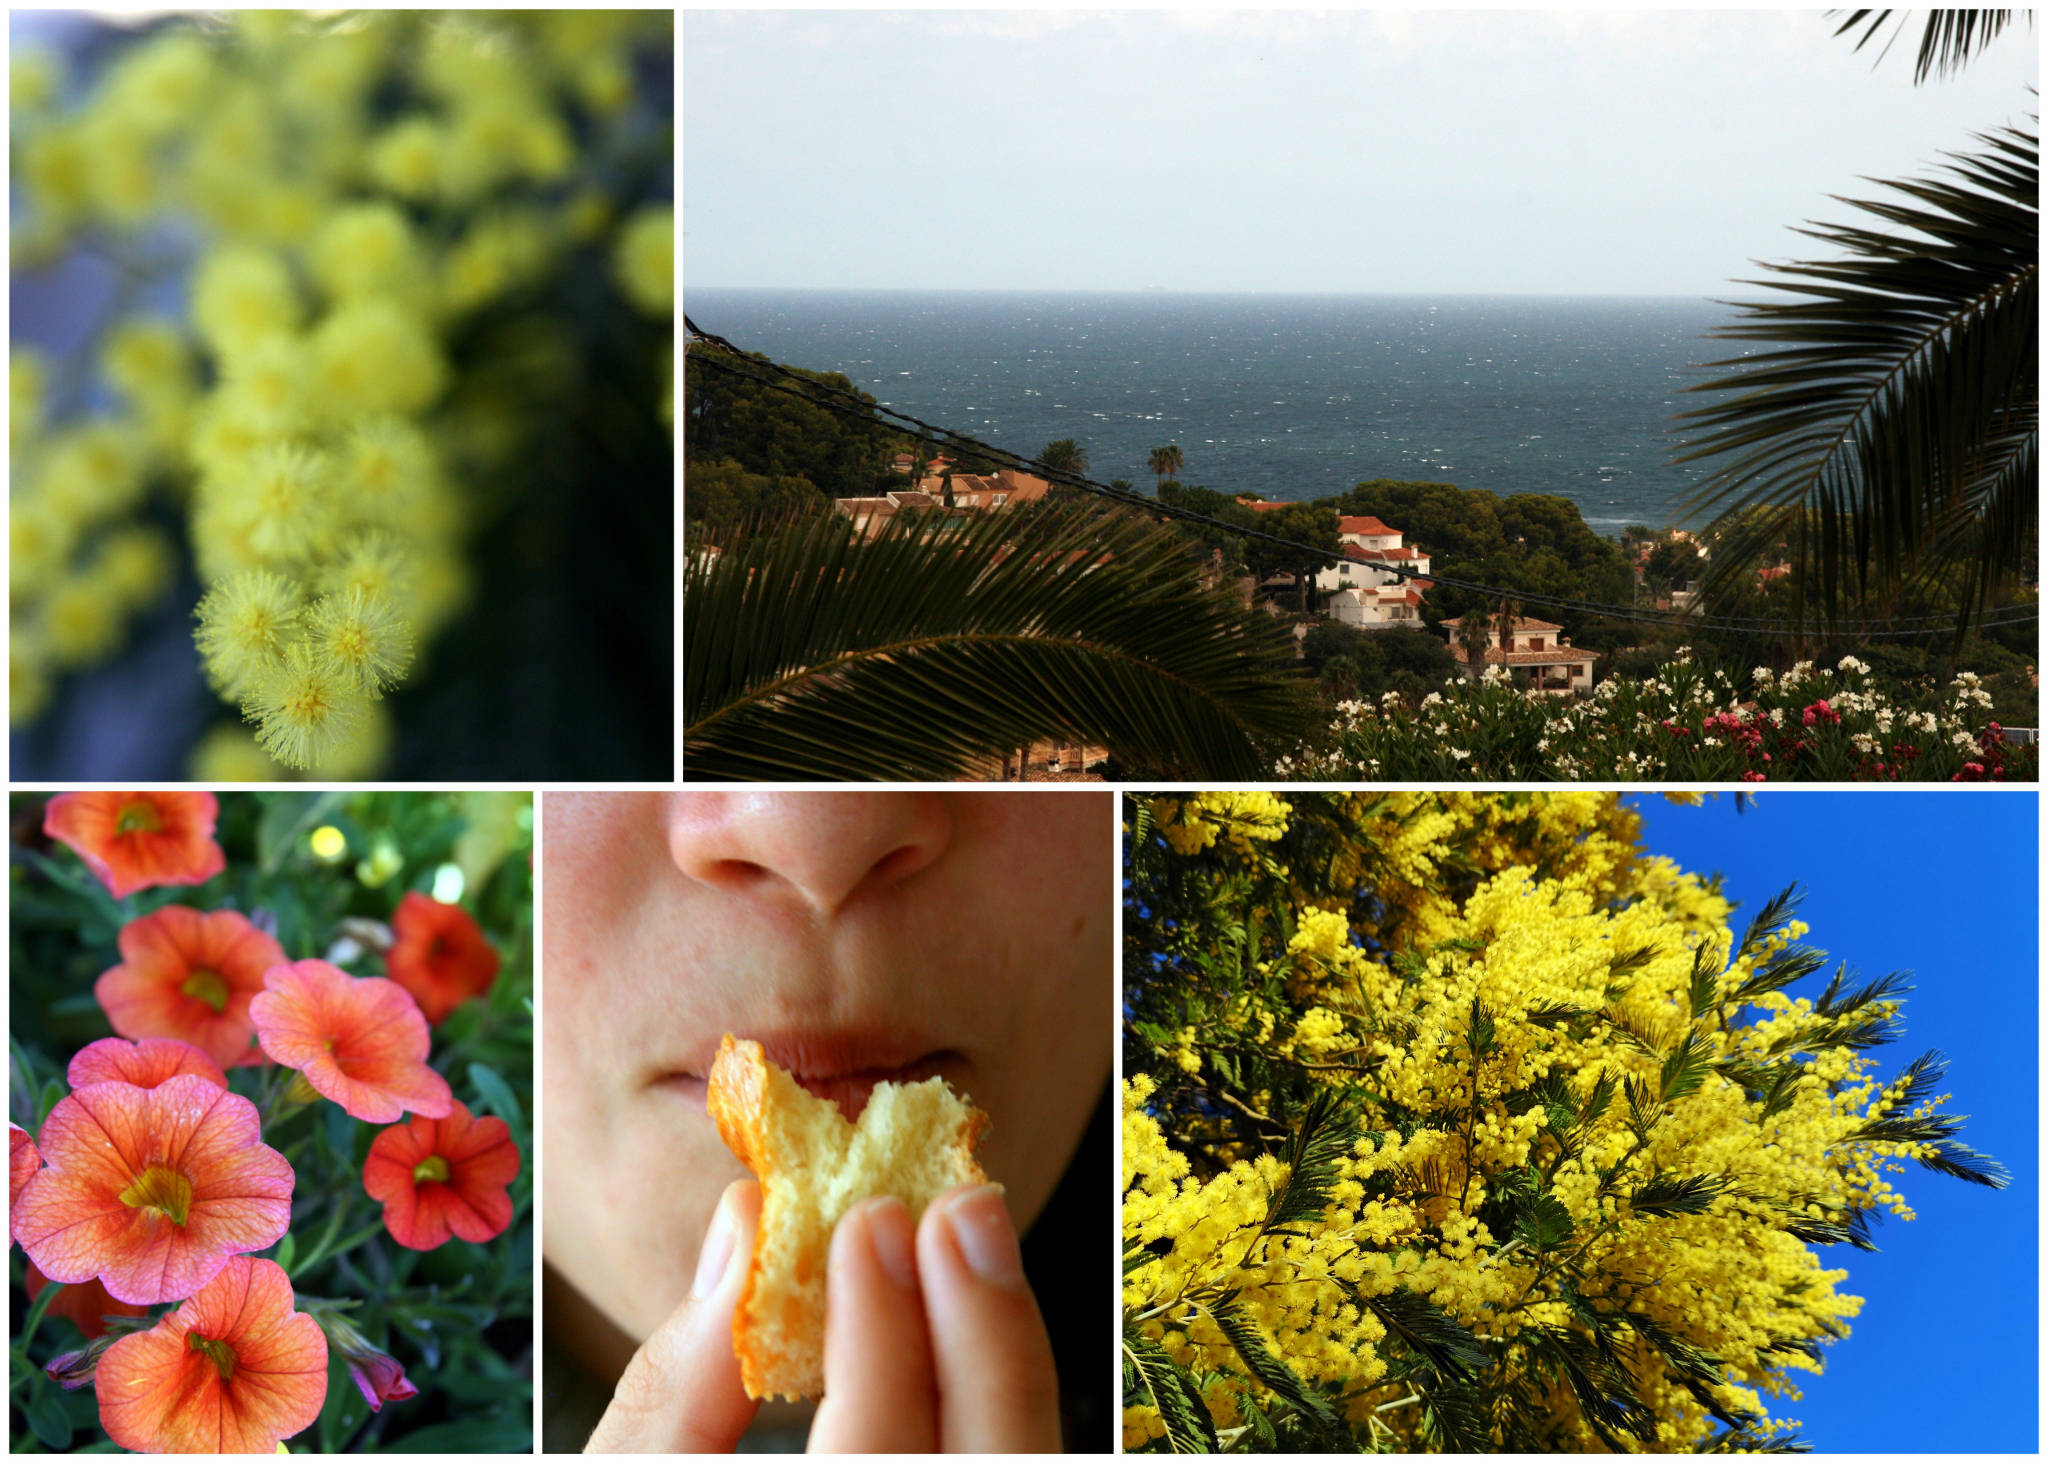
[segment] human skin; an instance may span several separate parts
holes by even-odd
[[[609,1327],[633,1347],[649,1338],[688,1298],[700,1248],[726,1185],[748,1174],[721,1142],[704,1106],[704,1080],[720,1036],[754,1037],[821,1094],[856,1105],[879,1071],[938,1072],[993,1118],[978,1155],[1021,1230],[1038,1214],[1069,1159],[1109,1076],[1112,1003],[1113,815],[1108,794],[1024,792],[550,793],[543,798],[545,1259],[574,1295],[560,1314],[588,1321],[566,1337],[600,1376],[620,1371],[623,1349],[595,1333]]]

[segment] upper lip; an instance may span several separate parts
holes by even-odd
[[[847,1025],[829,1028],[731,1029],[733,1037],[759,1042],[767,1059],[799,1079],[828,1079],[866,1075],[882,1076],[940,1053],[940,1046],[917,1033],[890,1026]],[[676,1070],[685,1076],[702,1079],[708,1077],[719,1043],[715,1036],[698,1045]]]

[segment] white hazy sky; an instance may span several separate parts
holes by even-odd
[[[1911,85],[1915,29],[1874,69],[1875,45],[1858,54],[1821,11],[858,11],[684,10],[683,180],[685,285],[1232,291],[1725,294],[1753,259],[1811,258],[1824,251],[1789,226],[1847,215],[1827,194],[1872,195],[1860,178],[1920,175],[1980,132],[2036,112],[2038,34],[2027,26],[2008,32],[1957,78]]]

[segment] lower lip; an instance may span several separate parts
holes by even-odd
[[[792,1074],[799,1085],[816,1097],[834,1102],[849,1122],[857,1121],[877,1086],[883,1083],[917,1083],[942,1074],[942,1058],[934,1056],[891,1069],[871,1069],[828,1077],[809,1077]],[[708,1084],[704,1078],[678,1074],[662,1079],[660,1085],[674,1092],[698,1112],[707,1110]]]

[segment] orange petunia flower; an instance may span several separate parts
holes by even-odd
[[[272,969],[250,1007],[263,1051],[276,1063],[298,1070],[315,1091],[341,1105],[350,1115],[371,1123],[394,1123],[406,1110],[438,1118],[447,1115],[453,1095],[446,1081],[425,1062],[430,1048],[428,1026],[411,996],[398,984],[383,978],[353,978],[326,961],[306,960]]]
[[[201,1050],[183,1041],[166,1038],[146,1038],[136,1043],[113,1036],[90,1043],[73,1057],[67,1069],[67,1083],[74,1090],[97,1082],[118,1081],[147,1089],[157,1087],[173,1076],[196,1075],[225,1091],[229,1084],[219,1064]]]
[[[506,1188],[517,1175],[521,1160],[506,1123],[497,1117],[477,1118],[458,1100],[444,1120],[415,1119],[405,1125],[386,1128],[372,1142],[364,1168],[364,1186],[371,1197],[385,1204],[385,1227],[402,1246],[417,1250],[430,1250],[455,1237],[481,1244],[501,1234],[511,1222],[513,1205]]]
[[[100,1281],[94,1279],[61,1286],[46,1308],[46,1316],[69,1319],[88,1340],[99,1339],[106,1331],[105,1316],[140,1316],[148,1313],[148,1307],[120,1301],[111,1296]],[[27,1262],[25,1274],[26,1297],[32,1302],[50,1282],[32,1262]]]
[[[17,1208],[17,1201],[24,1186],[39,1170],[41,1161],[36,1145],[27,1131],[10,1122],[9,1127],[10,1155],[10,1194],[9,1205],[10,1227],[10,1244],[12,1240],[12,1220]]]
[[[46,808],[43,832],[71,847],[117,899],[148,886],[202,884],[224,871],[226,857],[213,835],[218,813],[217,798],[208,791],[80,791],[53,796]]]
[[[204,913],[176,904],[126,924],[118,939],[124,962],[101,974],[93,990],[115,1031],[128,1038],[166,1037],[190,1043],[223,1068],[255,1061],[250,1003],[263,989],[265,972],[287,959],[279,943],[231,909]]]
[[[458,905],[441,903],[416,891],[405,894],[391,921],[396,940],[386,955],[387,974],[413,995],[429,1022],[438,1025],[459,1003],[490,990],[501,962],[474,919]]]
[[[327,1390],[328,1343],[313,1317],[294,1311],[294,1296],[286,1273],[272,1261],[239,1256],[229,1261],[212,1281],[152,1329],[116,1340],[99,1362],[95,1384],[102,1423],[111,1439],[123,1449],[153,1452],[272,1453],[283,1439],[311,1425],[321,1413]]]
[[[262,1250],[280,1239],[288,1228],[294,1173],[284,1157],[261,1143],[258,1113],[251,1102],[188,1073],[149,1089],[118,1082],[93,1083],[58,1101],[40,1133],[44,1167],[22,1190],[14,1210],[14,1233],[31,1260],[51,1279],[68,1284],[98,1277],[115,1298],[142,1306],[183,1299],[210,1281],[234,1254]]]
[[[22,1188],[41,1166],[39,1153],[31,1134],[10,1121],[9,1126],[10,1152],[10,1208],[18,1197]]]

